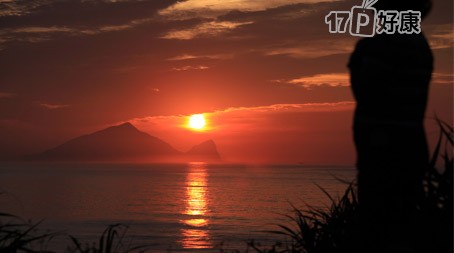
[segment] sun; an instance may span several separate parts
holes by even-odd
[[[204,115],[202,114],[195,114],[191,116],[190,115],[189,122],[189,127],[196,130],[203,130],[206,125],[206,121]]]

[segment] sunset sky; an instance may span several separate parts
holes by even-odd
[[[271,0],[189,0],[185,1],[159,0],[146,1],[132,0],[77,1],[43,0],[30,1],[0,0],[0,158],[37,152],[53,147],[77,136],[129,121],[139,129],[166,141],[179,150],[186,151],[192,146],[208,139],[214,139],[224,160],[235,162],[258,162],[354,165],[355,155],[351,134],[352,114],[355,104],[350,90],[347,63],[357,39],[347,34],[341,35],[330,34],[323,18],[332,10],[350,10],[353,5],[361,5],[363,1]],[[436,59],[427,118],[436,115],[450,123],[453,119],[453,0],[435,0],[433,10],[423,24],[423,29],[431,44]],[[207,126],[201,131],[187,128],[188,120],[191,114],[204,114]],[[427,138],[434,139],[437,131],[429,129]]]

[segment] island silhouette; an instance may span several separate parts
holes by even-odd
[[[128,122],[123,124],[109,127],[105,129],[89,134],[80,136],[64,143],[58,146],[40,153],[27,156],[22,159],[26,161],[49,162],[145,162],[168,163],[191,162],[220,162],[221,160],[215,142],[211,140],[206,141],[193,147],[187,152],[182,152],[174,148],[168,143],[160,139],[139,130]]]

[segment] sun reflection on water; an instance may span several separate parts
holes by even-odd
[[[207,193],[208,195],[206,164],[204,163],[191,163],[189,166],[189,171],[186,180],[186,208],[183,214],[185,214],[187,218],[181,222],[185,223],[186,228],[181,230],[182,238],[182,246],[185,248],[199,249],[204,248],[211,248],[210,237],[207,228],[209,221],[206,216],[208,211],[207,204]]]

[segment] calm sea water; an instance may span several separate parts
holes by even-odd
[[[0,212],[9,212],[34,221],[45,220],[40,226],[44,229],[66,232],[84,241],[96,241],[107,225],[117,223],[129,225],[128,235],[132,237],[133,242],[152,244],[153,252],[185,251],[190,252],[219,252],[219,248],[230,249],[245,249],[247,240],[261,241],[263,244],[282,239],[262,231],[278,229],[276,224],[285,224],[289,221],[282,214],[291,214],[291,203],[298,207],[304,207],[305,203],[315,206],[322,206],[330,203],[316,184],[320,185],[334,196],[342,194],[347,186],[335,178],[340,178],[348,181],[353,180],[355,173],[354,168],[334,168],[291,166],[283,166],[209,165],[201,163],[178,165],[32,165],[0,165],[0,193]],[[69,242],[64,236],[53,240],[48,248],[60,250]]]

